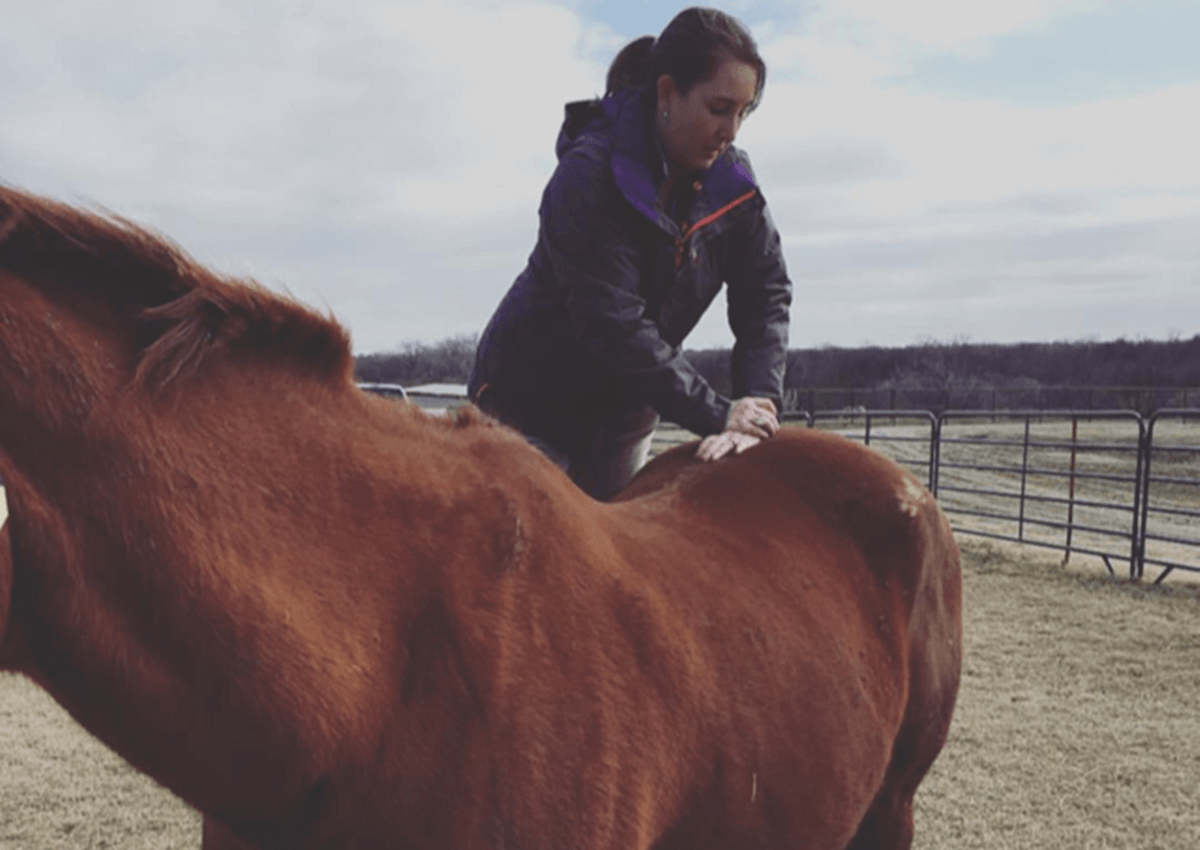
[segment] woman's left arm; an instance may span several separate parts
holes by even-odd
[[[731,362],[733,398],[754,397],[771,399],[779,413],[783,413],[782,393],[787,354],[792,285],[787,273],[779,234],[765,205],[734,229],[725,276],[727,285],[728,319],[735,338]]]
[[[763,429],[771,436],[778,428],[777,416],[783,413],[782,391],[786,363],[792,286],[787,274],[779,236],[765,205],[731,232],[731,250],[725,271],[729,322],[735,336],[731,365],[734,405],[725,431],[705,438],[697,449],[697,459],[713,462],[731,453],[740,453],[761,441]],[[774,407],[773,411],[762,409],[768,399]]]

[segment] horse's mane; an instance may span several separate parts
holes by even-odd
[[[170,240],[110,212],[93,213],[0,185],[0,272],[54,274],[59,278],[78,277],[81,286],[103,287],[108,297],[135,309],[142,318],[141,355],[135,377],[149,386],[162,387],[197,367],[212,352],[238,344],[257,346],[304,362],[317,373],[336,379],[349,380],[353,364],[348,334],[333,318],[316,312],[294,300],[273,293],[251,280],[220,276],[200,265]]]

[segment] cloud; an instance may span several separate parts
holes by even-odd
[[[480,329],[534,245],[539,197],[555,164],[554,145],[565,102],[600,94],[607,62],[627,37],[660,28],[676,8],[625,3],[618,26],[610,5],[579,1],[411,0],[180,2],[63,0],[8,9],[0,36],[0,178],[68,200],[99,203],[169,234],[201,260],[330,307],[349,325],[362,352]],[[1198,309],[1200,261],[1191,245],[1200,220],[1200,126],[1192,119],[1200,75],[1130,92],[1050,105],[931,90],[911,70],[928,56],[982,56],[1013,33],[1056,33],[1070,22],[1132,0],[1014,0],[1000,5],[936,0],[833,0],[803,4],[738,0],[734,10],[753,26],[771,70],[765,100],[741,132],[781,230],[797,292],[793,338],[800,346],[826,340],[901,344],[923,336],[1009,339],[1086,336],[1138,322],[1141,334],[1165,333],[1187,309]],[[712,309],[690,344],[728,343],[722,310]]]
[[[353,272],[357,290],[384,300],[408,288],[409,270],[418,268],[422,281],[468,276],[477,285],[489,263],[506,262],[502,276],[490,269],[498,292],[511,281],[533,241],[537,201],[555,162],[553,147],[563,103],[597,93],[616,35],[553,3],[355,2],[183,4],[124,1],[119,4],[35,4],[8,20],[0,38],[0,71],[23,84],[0,89],[0,175],[13,182],[75,201],[96,202],[168,233],[207,262],[278,285],[284,281],[303,298],[342,305],[342,271]],[[385,345],[387,328],[361,335],[366,346]],[[422,325],[409,321],[401,332],[421,337]],[[469,321],[479,327],[487,315],[474,306]]]
[[[1012,0],[1002,3],[963,2],[959,0],[908,0],[902,4],[889,0],[837,0],[833,2],[797,5],[792,17],[777,14],[756,29],[764,54],[774,73],[790,78],[830,81],[838,85],[862,84],[911,71],[917,59],[933,55],[978,57],[987,54],[993,41],[1006,35],[1044,28],[1057,19],[1102,8],[1101,0]]]
[[[989,41],[1003,35],[1043,27],[1058,17],[1097,9],[1102,5],[1096,0],[1009,0],[1003,3],[965,3],[958,0],[910,0],[902,4],[881,0],[845,0],[824,7],[829,19],[852,37],[869,45],[895,45],[903,52],[974,54],[984,51]]]
[[[1200,198],[1200,175],[1193,152],[1200,146],[1200,126],[1190,120],[1189,105],[1200,99],[1200,86],[1180,86],[1137,97],[1107,98],[1064,109],[1043,109],[884,88],[832,92],[820,86],[784,83],[769,92],[762,111],[749,120],[742,135],[772,201],[802,195],[810,186],[828,183],[846,190],[820,201],[860,210],[867,217],[882,215],[904,220],[954,204],[1045,194],[1091,196],[1088,204],[1118,213],[1143,215],[1161,212],[1194,210]],[[772,188],[788,186],[786,194]]]

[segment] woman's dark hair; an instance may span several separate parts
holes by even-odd
[[[685,96],[695,84],[711,78],[723,60],[732,59],[746,63],[756,70],[757,85],[751,111],[760,102],[766,78],[766,66],[748,29],[735,17],[716,9],[692,6],[678,13],[658,37],[644,36],[628,44],[615,57],[608,71],[606,92],[610,94],[621,89],[652,83],[665,73],[671,76],[680,94]]]
[[[655,41],[653,36],[645,35],[627,44],[616,56],[610,66],[606,81],[606,94],[612,94],[622,89],[640,86],[649,79],[650,57]]]

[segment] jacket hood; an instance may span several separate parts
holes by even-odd
[[[556,153],[560,159],[582,138],[593,132],[610,138],[612,174],[622,195],[651,222],[659,222],[662,214],[657,205],[658,191],[662,181],[659,151],[651,138],[643,87],[619,91],[598,100],[572,102],[565,106],[565,118],[557,140]],[[695,177],[703,184],[708,208],[717,209],[749,191],[756,190],[757,185],[740,150],[731,146],[710,168]]]

